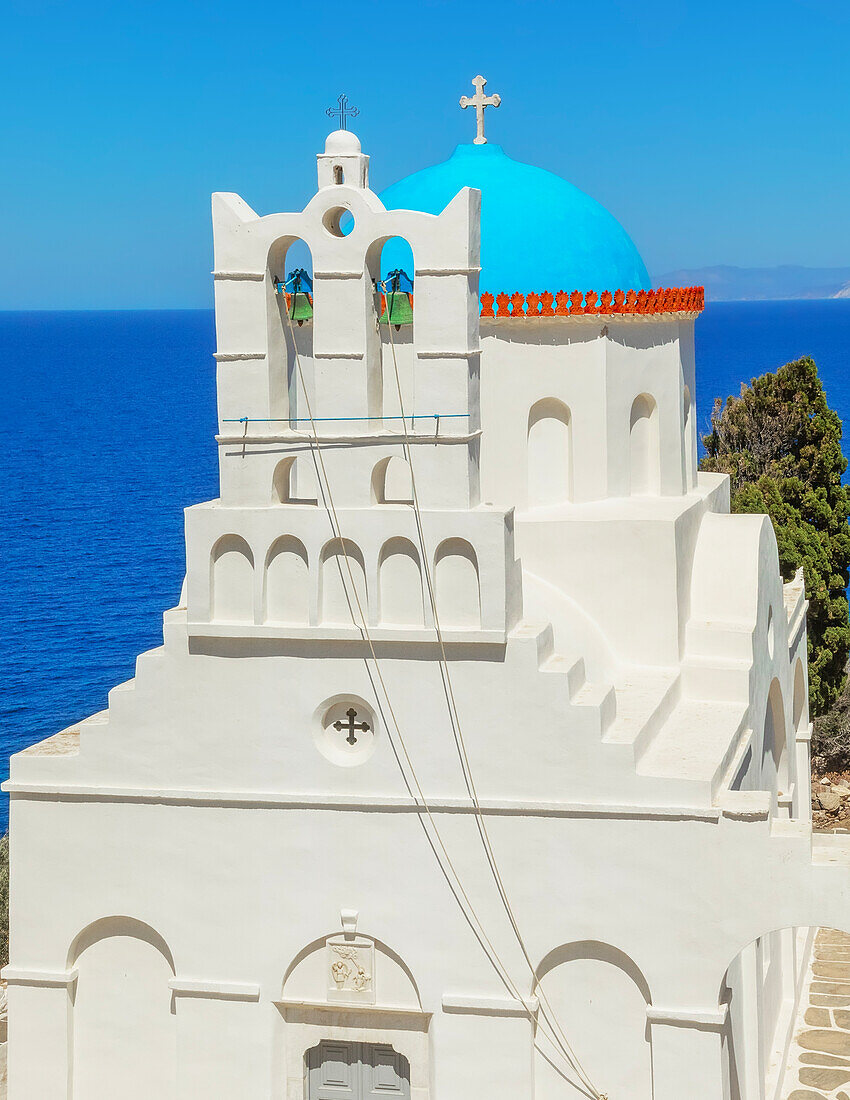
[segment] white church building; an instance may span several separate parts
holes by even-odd
[[[236,194],[213,195],[220,498],[186,509],[186,579],[178,605],[164,613],[163,645],[138,657],[135,678],[111,690],[108,708],[11,758],[12,899],[9,986],[10,1100],[201,1100],[776,1100],[816,925],[850,929],[850,852],[813,839],[810,819],[805,595],[801,575],[783,586],[772,527],[766,516],[730,515],[728,478],[698,471],[693,331],[703,303],[700,288],[653,290],[636,248],[610,213],[558,176],[513,160],[483,137],[484,80],[476,81],[477,140],[378,196],[369,187],[369,160],[351,131],[332,132],[318,158],[318,190],[300,212],[258,215]]]

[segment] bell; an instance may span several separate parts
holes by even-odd
[[[413,323],[413,283],[403,270],[398,269],[389,273],[383,284],[385,290],[384,299],[384,307],[378,322],[386,324],[393,324],[397,331],[404,325],[409,325]]]
[[[300,327],[305,320],[311,320],[313,316],[313,307],[312,298],[308,291],[312,290],[312,282],[305,269],[297,269],[290,273],[286,281],[286,285],[289,289],[287,296],[287,304],[290,319],[295,320]]]

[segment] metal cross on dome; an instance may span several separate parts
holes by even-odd
[[[349,118],[356,118],[360,112],[359,108],[350,105],[346,93],[338,95],[337,106],[326,108],[326,115],[329,117],[339,116],[339,128],[343,130],[347,129],[347,122]]]
[[[498,108],[501,102],[501,97],[497,94],[488,97],[484,93],[484,87],[487,81],[483,76],[478,75],[471,81],[476,88],[475,96],[461,96],[459,103],[461,108],[474,106],[476,110],[477,132],[473,144],[486,144],[486,139],[484,132],[484,112],[486,107],[490,106]]]

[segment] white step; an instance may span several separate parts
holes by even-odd
[[[631,673],[627,679],[615,684],[616,702],[616,716],[605,736],[606,743],[632,745],[636,762],[646,750],[657,732],[661,729],[678,702],[680,690],[678,669],[648,669]]]
[[[744,732],[748,709],[746,704],[688,699],[680,699],[668,720],[649,746],[639,762],[637,770],[639,774],[661,778],[668,778],[702,784],[706,787],[704,794],[713,799]]]

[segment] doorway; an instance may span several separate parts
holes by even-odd
[[[305,1100],[367,1100],[386,1096],[410,1100],[410,1069],[408,1059],[386,1044],[325,1040],[305,1052]]]

